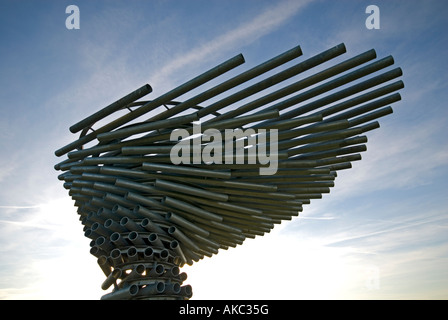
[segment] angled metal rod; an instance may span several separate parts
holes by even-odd
[[[293,93],[306,88],[340,73],[358,66],[377,57],[375,51],[373,49],[366,52],[322,71],[279,89],[262,97],[249,102],[244,105],[229,111],[208,121],[206,123],[219,121],[223,119],[231,118],[262,107],[268,104]],[[319,58],[319,54],[316,56],[307,60]],[[254,126],[254,128],[258,128],[260,126]],[[258,112],[262,112],[264,109]]]
[[[219,101],[198,111],[199,116],[203,117],[232,104],[239,100],[245,98],[292,77],[313,67],[324,61],[328,60],[345,52],[346,50],[344,44],[340,44],[324,52],[319,54],[313,59],[302,62],[298,64],[261,81]]]
[[[199,94],[196,96],[182,103],[151,118],[151,121],[167,118],[184,111],[195,105],[197,105],[241,84],[277,67],[302,55],[302,51],[299,45],[267,61],[224,82]]]
[[[85,128],[90,126],[109,115],[125,107],[129,104],[152,92],[152,87],[148,84],[146,84],[141,87],[135,90],[127,95],[107,106],[97,112],[73,125],[70,127],[70,131],[73,133],[80,131]]]
[[[200,75],[151,101],[130,113],[127,114],[113,121],[77,140],[55,151],[55,156],[60,156],[95,139],[98,134],[112,130],[122,125],[131,121],[165,103],[166,103],[191,90],[219,76],[241,64],[244,63],[244,57],[240,54],[215,67]]]

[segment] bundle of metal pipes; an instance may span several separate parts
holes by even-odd
[[[234,57],[152,100],[139,100],[153,91],[148,83],[69,128],[72,133],[82,132],[79,138],[54,152],[58,156],[68,155],[66,159],[55,165],[55,169],[64,172],[58,176],[75,202],[85,236],[91,239],[91,254],[95,256],[106,277],[102,289],[114,288],[102,299],[189,299],[192,295],[191,286],[182,284],[186,277],[179,268],[243,243],[245,239],[263,235],[283,221],[299,215],[305,205],[329,192],[340,170],[351,168],[351,163],[361,159],[360,153],[366,151],[366,132],[379,127],[378,118],[392,113],[391,104],[401,99],[398,92],[403,86],[401,68],[386,69],[395,63],[391,56],[376,60],[375,49],[327,66],[329,62],[346,52],[345,44],[340,44],[309,58],[294,63],[303,53],[299,46],[235,76],[229,76],[216,85],[207,85],[211,80],[228,75],[230,71],[245,61],[241,54]]]

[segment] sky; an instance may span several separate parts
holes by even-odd
[[[99,299],[105,292],[100,287],[105,278],[89,250],[89,239],[85,238],[73,203],[53,167],[61,160],[53,152],[76,138],[68,129],[73,124],[146,83],[153,87],[152,97],[156,97],[241,52],[247,61],[237,71],[246,70],[300,44],[304,59],[343,42],[348,48],[343,60],[374,48],[379,58],[392,55],[403,72],[404,89],[400,91],[403,100],[392,105],[394,113],[380,120],[381,128],[368,133],[367,150],[351,169],[340,172],[330,193],[306,206],[299,216],[276,227],[265,236],[246,240],[243,244],[183,268],[193,289],[193,299],[448,299],[448,148],[446,130],[448,123],[447,22],[448,4],[445,0],[411,1],[335,1],[207,0],[158,1],[148,0],[108,1],[60,0],[20,1],[0,0],[0,299],[32,300]],[[80,9],[79,29],[66,29],[67,6],[75,4]],[[380,29],[368,29],[366,7],[373,4],[380,9]]]

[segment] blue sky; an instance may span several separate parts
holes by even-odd
[[[54,155],[54,151],[75,139],[68,129],[71,125],[146,83],[151,85],[155,97],[241,52],[247,62],[236,71],[246,70],[297,45],[301,45],[304,59],[344,41],[348,51],[339,59],[347,59],[374,47],[379,58],[392,54],[395,64],[403,69],[405,88],[401,91],[402,101],[393,105],[394,113],[380,120],[381,128],[368,134],[369,141],[362,160],[354,163],[352,169],[340,172],[331,193],[305,207],[300,216],[278,226],[266,236],[248,240],[242,245],[185,268],[196,299],[448,299],[448,239],[447,178],[448,148],[445,130],[448,126],[446,54],[448,47],[447,24],[448,4],[444,1],[265,1],[261,0],[106,1],[14,1],[0,0],[0,288],[0,299],[97,299],[104,293],[100,288],[104,277],[93,256],[89,255],[89,240],[84,236],[73,204],[52,166],[61,160]],[[80,30],[67,30],[65,8],[72,3],[80,8]],[[367,30],[365,8],[372,3],[380,8],[380,30]]]

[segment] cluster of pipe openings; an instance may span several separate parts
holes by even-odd
[[[56,164],[54,169],[64,171],[59,176],[75,203],[86,237],[91,239],[91,254],[95,256],[106,277],[102,289],[114,288],[103,299],[189,299],[192,295],[191,286],[182,284],[187,276],[179,268],[243,243],[245,239],[264,235],[276,225],[299,215],[304,206],[330,192],[338,171],[351,168],[353,162],[361,159],[361,152],[366,151],[366,133],[379,127],[378,119],[393,112],[390,105],[402,99],[397,91],[403,88],[401,68],[387,69],[395,63],[391,55],[378,60],[373,49],[344,60],[337,58],[347,51],[343,43],[301,61],[294,61],[303,54],[300,45],[233,77],[225,77],[218,85],[202,87],[214,79],[222,76],[245,61],[241,54],[230,59],[152,100],[140,100],[153,90],[148,83],[70,127],[72,133],[81,132],[79,138],[54,152],[58,156],[68,155],[66,159]],[[236,161],[236,145],[242,142],[245,152],[260,150],[260,141],[249,139],[254,133],[249,133],[231,141],[230,161],[211,163],[192,161],[173,163],[170,152],[181,142],[203,138],[199,144],[199,153],[221,144],[229,145],[206,137],[204,129],[219,134],[238,128],[246,132],[264,133],[266,140],[276,134],[276,141],[267,143],[266,148],[275,148],[275,173],[260,176],[260,169],[266,168],[266,162]],[[172,141],[171,134],[177,128],[188,134],[180,140]],[[199,120],[203,129],[198,135],[194,128]],[[214,156],[230,156],[215,152]],[[248,153],[241,158],[247,161]],[[334,58],[337,62],[327,65]],[[101,120],[102,125],[94,125]],[[186,160],[194,160],[193,155]]]

